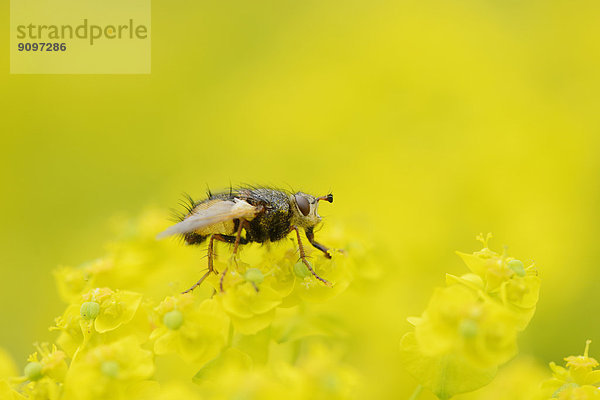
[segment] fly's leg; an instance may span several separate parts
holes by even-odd
[[[235,238],[233,252],[232,257],[235,261],[235,257],[237,253],[239,245],[247,243],[247,239],[242,242],[241,234],[242,230],[246,225],[246,220],[242,219],[240,219],[238,225],[238,227]],[[222,293],[224,291],[223,286],[224,278],[229,268],[225,268],[220,279],[220,289]]]
[[[204,281],[212,271],[209,269],[193,286],[186,290],[181,293],[184,294],[192,291]]]
[[[326,285],[330,287],[332,286],[332,284],[326,280],[317,275],[310,264],[306,258],[304,247],[301,240],[300,233],[297,227],[293,225],[292,229],[294,229],[296,233],[300,255],[300,257],[302,261],[314,277]]]
[[[244,219],[240,219],[239,221],[238,228],[236,234],[233,251],[233,256],[237,255],[238,248],[240,244],[245,244],[248,242],[247,239],[242,240],[241,235],[242,229],[246,228],[246,223],[248,222]]]
[[[330,259],[332,258],[330,254],[328,252],[329,249],[325,246],[319,243],[314,240],[314,233],[313,228],[309,228],[305,230],[305,232],[306,236],[310,243],[316,248],[322,251],[324,254],[326,258]]]
[[[192,287],[181,293],[184,294],[193,291],[197,287],[209,276],[211,272],[218,273],[214,270],[213,261],[215,253],[214,246],[214,240],[217,240],[226,242],[227,240],[221,235],[217,234],[213,234],[210,238],[208,246],[208,255],[207,253],[208,261],[208,270]]]

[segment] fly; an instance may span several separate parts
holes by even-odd
[[[314,240],[314,227],[322,221],[317,212],[319,201],[333,202],[333,194],[317,197],[301,192],[294,193],[270,188],[246,188],[232,189],[228,192],[213,194],[209,192],[207,199],[197,202],[190,199],[188,213],[181,217],[180,221],[157,235],[157,240],[172,235],[182,235],[187,243],[191,245],[203,243],[208,238],[208,271],[190,288],[183,293],[190,292],[198,286],[213,272],[214,244],[215,240],[233,244],[233,256],[237,254],[239,246],[253,242],[262,243],[283,240],[290,232],[295,231],[301,260],[315,278],[328,286],[332,286],[329,282],[318,275],[307,260],[304,246],[301,240],[300,229],[304,230],[307,240],[316,248],[323,252],[326,258],[331,258],[327,247]],[[227,270],[225,269],[221,278],[221,290],[223,289],[222,282]]]

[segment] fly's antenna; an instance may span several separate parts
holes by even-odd
[[[232,193],[233,191],[231,179],[229,181],[229,196],[232,197]]]
[[[330,193],[325,196],[321,196],[316,199],[316,201],[324,200],[330,203],[334,202],[333,201],[333,195],[334,194]]]
[[[206,195],[207,193],[208,198],[212,198],[212,193],[208,184],[207,182],[206,186],[207,190]]]

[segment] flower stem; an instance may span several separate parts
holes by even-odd
[[[410,396],[409,400],[416,400],[419,396],[422,390],[423,390],[423,387],[420,383],[415,389],[411,396]]]

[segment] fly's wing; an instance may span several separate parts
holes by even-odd
[[[202,209],[187,217],[182,221],[168,228],[156,236],[157,240],[168,236],[192,232],[215,224],[240,218],[248,220],[252,220],[258,211],[258,208],[250,204],[243,200],[235,199],[233,201],[227,200],[217,202],[206,209]]]

